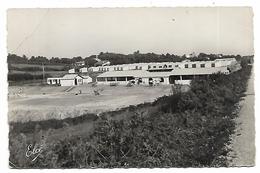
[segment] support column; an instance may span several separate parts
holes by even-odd
[[[165,84],[169,84],[169,77],[165,77],[164,80],[164,82]]]

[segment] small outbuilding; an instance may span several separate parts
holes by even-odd
[[[84,68],[80,68],[79,71],[81,73],[87,73],[88,72],[88,68],[86,67],[82,67]]]
[[[80,85],[87,84],[92,82],[92,78],[91,77],[86,75],[72,74],[67,74],[65,75],[61,78],[48,78],[47,80],[47,84],[51,85],[55,85],[57,84],[61,86],[75,86]]]

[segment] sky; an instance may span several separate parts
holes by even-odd
[[[176,7],[174,8],[101,8],[97,9],[93,8],[71,9],[9,9],[7,15],[7,29],[8,33],[7,40],[8,53],[14,53],[18,55],[34,56],[59,57],[64,57],[71,58],[77,56],[85,57],[102,52],[110,52],[128,54],[132,53],[138,50],[142,53],[155,52],[153,53],[164,54],[168,53],[179,55],[188,54],[193,52],[198,53],[202,52],[207,53],[243,55],[250,55],[254,54],[253,37],[253,12],[251,8],[245,7],[206,7],[202,8],[182,7]]]

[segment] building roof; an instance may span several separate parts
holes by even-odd
[[[110,61],[106,60],[102,60],[104,61],[99,61],[94,64],[96,66],[102,66],[103,64],[110,63]]]
[[[224,73],[222,72],[226,72],[228,71],[226,67],[215,67],[213,68],[189,68],[179,69],[173,70],[171,75],[203,75],[216,73],[220,72]]]
[[[85,79],[90,78],[92,78],[90,76],[86,75],[78,75]]]
[[[136,76],[133,77],[145,78],[154,77],[168,77],[172,74],[172,70],[171,72],[149,72],[141,74],[137,74]]]
[[[179,69],[175,69],[169,72],[150,72],[143,70],[137,70],[119,71],[110,71],[103,73],[97,77],[131,77],[129,76],[136,77],[144,77],[142,78],[149,77],[168,77],[172,75],[203,75],[216,73],[221,72],[227,72],[227,68],[225,67],[219,67],[215,68],[191,68]]]
[[[76,74],[68,74],[64,75],[61,79],[74,79],[78,76],[80,76],[82,78],[80,75]]]
[[[110,65],[105,67],[120,67],[129,66],[127,67],[132,66],[130,67],[135,66],[146,66],[151,65],[149,66],[157,65],[172,64],[176,64],[193,63],[212,63],[222,61],[236,61],[236,59],[234,58],[221,58],[213,60],[196,61],[191,61],[188,59],[187,59],[183,61],[175,62],[156,62],[140,63],[123,64]],[[95,64],[102,65],[103,61],[100,61]],[[96,67],[94,68],[98,68],[100,67]],[[94,67],[89,67],[92,68]]]
[[[125,71],[109,71],[101,74],[97,77],[131,77],[131,76],[135,77],[139,75],[141,75],[141,76],[146,74],[149,73],[150,73],[150,72],[143,70],[127,70]]]
[[[81,67],[83,68],[79,68],[82,69],[88,69],[88,67]]]

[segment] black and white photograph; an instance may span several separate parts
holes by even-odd
[[[85,8],[10,8],[6,11],[8,87],[7,99],[8,105],[8,137],[9,169],[72,169],[121,168],[187,168],[254,167],[256,154],[255,137],[254,40],[254,8],[247,6],[242,7],[232,6],[191,7]]]

